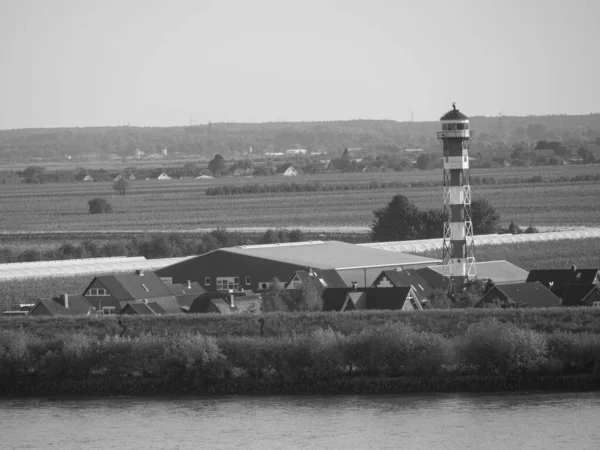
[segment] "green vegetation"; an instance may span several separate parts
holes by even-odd
[[[132,336],[126,334],[128,329],[138,318],[128,318],[125,331],[96,337],[75,328],[43,339],[28,329],[4,329],[0,334],[0,393],[26,394],[55,393],[105,394],[179,392],[284,392],[372,390],[461,390],[469,380],[469,389],[496,389],[500,386],[517,386],[566,388],[568,383],[598,388],[600,377],[600,335],[587,332],[574,333],[559,331],[543,332],[498,320],[497,315],[486,314],[473,323],[463,323],[463,328],[455,335],[443,335],[428,325],[425,329],[398,321],[360,327],[344,332],[328,327],[309,328],[298,334],[290,330],[279,336],[244,336],[229,334],[214,336],[178,329],[167,332],[162,328]],[[334,316],[365,316],[351,313]],[[300,320],[309,315],[291,315]],[[95,321],[107,324],[108,319]],[[364,389],[365,379],[370,388]]]

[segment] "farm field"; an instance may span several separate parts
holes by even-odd
[[[295,192],[226,196],[205,196],[205,188],[223,184],[305,182],[315,181],[333,184],[345,184],[393,181],[408,183],[416,181],[438,183],[441,179],[441,170],[400,172],[343,174],[327,174],[297,177],[234,178],[230,177],[208,181],[200,180],[146,181],[133,182],[130,194],[118,196],[111,183],[22,185],[0,188],[0,223],[2,232],[42,231],[126,231],[146,232],[154,230],[184,230],[255,227],[273,228],[316,227],[369,227],[373,218],[373,210],[385,206],[396,193],[404,194],[421,209],[440,208],[442,203],[441,186],[410,187],[395,189],[336,190],[320,192]],[[473,196],[486,198],[501,215],[503,223],[515,222],[525,226],[590,226],[600,224],[600,184],[593,182],[547,182],[538,183],[484,184],[473,186]],[[546,178],[600,173],[600,166],[566,166],[519,169],[485,169],[472,171],[472,177],[491,177],[498,180],[540,175]],[[114,214],[89,215],[87,201],[95,197],[105,197],[113,206]]]

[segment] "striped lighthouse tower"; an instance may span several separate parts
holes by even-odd
[[[471,194],[469,182],[469,161],[468,148],[474,134],[469,127],[469,118],[458,110],[453,102],[453,109],[441,117],[441,130],[437,134],[437,138],[441,142],[443,150],[444,204],[444,212],[447,218],[443,229],[443,255],[444,275],[451,279],[450,290],[458,290],[466,280],[476,276],[475,267],[473,229],[471,218]]]

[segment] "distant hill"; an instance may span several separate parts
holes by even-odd
[[[280,151],[291,148],[304,148],[312,152],[325,151],[338,156],[344,148],[408,148],[439,149],[435,134],[439,127],[439,122],[400,122],[385,120],[351,120],[347,121],[313,122],[223,123],[178,127],[98,127],[0,130],[0,161],[22,162],[39,160],[63,161],[70,156],[73,161],[98,160],[107,160],[112,157],[133,157],[137,149],[147,154],[161,153],[166,148],[169,155],[194,155],[209,158],[218,153],[232,157],[242,155],[251,145],[255,154]],[[534,143],[539,140],[554,140],[577,145],[595,142],[600,136],[600,114],[571,116],[565,115],[516,117],[512,116],[486,117],[475,116],[471,118],[471,128],[476,131],[475,148],[481,152],[500,147],[509,147],[516,142]]]

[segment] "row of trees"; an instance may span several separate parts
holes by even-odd
[[[395,241],[438,238],[442,236],[443,230],[443,224],[447,221],[447,217],[442,210],[437,209],[421,210],[409,201],[404,195],[398,194],[383,208],[374,211],[374,220],[371,227],[371,239],[375,242]],[[474,234],[492,234],[498,232],[500,225],[500,216],[489,202],[484,199],[477,199],[471,202],[471,216]]]

